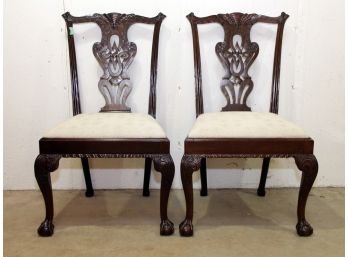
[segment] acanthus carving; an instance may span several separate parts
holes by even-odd
[[[55,171],[58,167],[59,165],[59,161],[61,157],[61,155],[51,154],[42,154],[38,155],[35,161],[34,167],[35,171],[35,173],[47,173]]]
[[[254,13],[250,14],[244,13],[234,12],[236,13],[219,14],[218,16],[222,18],[222,19],[226,21],[231,25],[235,26],[236,27],[244,26],[246,25],[251,26],[257,22],[260,17],[260,15]]]
[[[318,169],[318,163],[315,156],[314,155],[306,154],[300,154],[298,155],[294,155],[294,157],[297,167],[302,171],[308,173],[310,173],[311,176],[315,176],[316,177]]]
[[[173,170],[174,172],[174,164],[172,159],[170,155],[169,154],[167,155],[163,154],[165,155],[158,155],[152,158],[154,162],[154,168],[159,171],[168,170]]]
[[[225,32],[225,37],[224,42],[217,43],[215,50],[217,55],[225,70],[225,74],[222,79],[220,87],[227,101],[226,106],[222,108],[222,111],[248,111],[252,110],[246,104],[247,99],[253,88],[253,82],[248,73],[250,66],[252,65],[258,54],[259,50],[258,44],[250,41],[250,31],[252,26],[260,16],[256,14],[230,13],[232,14],[222,14],[218,15],[222,22]]]
[[[198,155],[194,155],[186,154],[182,157],[181,163],[182,169],[189,170],[193,172],[199,169],[201,165],[201,160],[203,156]]]

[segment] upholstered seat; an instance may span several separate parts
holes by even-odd
[[[194,125],[189,134],[188,138],[308,138],[309,136],[305,133],[303,129],[290,122],[276,114],[272,113],[248,112],[227,112],[205,113],[199,115]]]
[[[79,114],[59,124],[47,132],[43,137],[50,138],[166,138],[165,132],[156,120],[151,116],[147,114],[137,113],[92,113],[88,114]]]

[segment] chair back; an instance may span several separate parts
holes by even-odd
[[[191,12],[187,17],[191,24],[193,40],[196,105],[196,117],[204,112],[203,104],[202,85],[201,62],[198,29],[198,24],[218,23],[223,27],[224,33],[224,40],[216,44],[215,50],[216,54],[224,69],[225,73],[221,81],[220,86],[222,92],[227,101],[227,105],[223,107],[221,111],[251,111],[251,109],[247,104],[247,99],[253,88],[253,82],[248,73],[249,69],[258,55],[259,51],[259,47],[257,43],[250,40],[250,31],[254,24],[259,23],[264,23],[277,24],[277,32],[274,55],[272,82],[272,91],[270,107],[270,112],[278,113],[279,83],[282,39],[283,31],[285,22],[289,16],[283,12],[277,17],[272,17],[256,14],[247,14],[235,12],[237,13],[221,14],[213,15],[205,17],[197,17]]]
[[[130,27],[136,23],[153,24],[154,28],[152,44],[150,84],[149,101],[148,113],[154,117],[156,116],[156,91],[157,69],[159,35],[161,24],[165,16],[161,13],[154,17],[150,18],[133,14],[127,14],[113,13],[101,14],[97,13],[90,16],[82,16],[78,17],[72,16],[68,11],[62,15],[65,20],[67,29],[69,49],[70,67],[71,75],[73,110],[74,115],[81,113],[81,105],[80,100],[75,47],[73,29],[74,24],[91,22],[97,24],[101,30],[101,40],[93,45],[93,53],[103,71],[103,73],[98,83],[99,90],[105,100],[105,106],[101,108],[101,112],[130,112],[131,108],[127,106],[126,101],[132,89],[132,82],[127,72],[137,52],[137,47],[135,43],[128,40],[127,34]]]

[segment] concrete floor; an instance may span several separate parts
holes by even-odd
[[[44,217],[44,209],[42,195],[36,191],[4,191],[4,256],[47,256],[51,257],[106,256],[198,256],[202,257],[235,256],[281,257],[292,256],[310,257],[315,256],[344,256],[344,189],[330,188],[317,188],[312,190],[307,206],[307,217],[315,230],[310,238],[300,238],[295,234],[297,194],[298,189],[268,189],[265,198],[256,197],[256,190],[209,190],[209,197],[199,197],[199,191],[195,191],[195,215],[194,219],[195,233],[193,238],[183,238],[179,236],[178,225],[184,216],[184,196],[181,190],[172,190],[169,206],[169,216],[175,224],[175,234],[169,237],[159,237],[159,190],[152,190],[149,198],[141,197],[141,190],[96,191],[95,198],[85,198],[83,191],[54,191],[55,209],[55,232],[52,238],[40,238],[36,233],[37,227]]]

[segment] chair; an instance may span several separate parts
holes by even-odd
[[[186,217],[180,225],[180,235],[185,236],[193,236],[192,220],[193,216],[193,200],[192,173],[200,168],[201,180],[201,196],[207,196],[206,158],[263,158],[263,162],[260,183],[258,190],[258,196],[265,196],[265,186],[270,158],[294,158],[298,168],[302,171],[302,179],[299,193],[297,215],[298,221],[296,228],[299,236],[310,236],[314,231],[305,218],[305,209],[307,198],[316,177],[318,170],[317,160],[313,154],[313,141],[301,128],[277,115],[278,111],[279,80],[280,72],[281,51],[283,28],[288,15],[283,12],[279,17],[269,17],[264,15],[235,13],[213,15],[205,17],[197,17],[191,12],[187,17],[191,24],[193,41],[196,102],[196,113],[197,119],[194,125],[185,141],[185,151],[181,163],[181,177],[186,199]],[[248,73],[249,69],[259,52],[258,44],[250,40],[250,31],[255,23],[268,23],[277,25],[277,31],[274,56],[270,113],[263,113],[251,112],[251,108],[247,104],[247,99],[253,88],[253,82]],[[216,44],[215,51],[225,70],[225,74],[221,80],[220,88],[227,101],[221,112],[213,113],[204,113],[203,106],[201,68],[198,30],[197,24],[219,23],[224,29],[224,41]]]
[[[149,183],[152,160],[154,164],[154,168],[161,173],[160,212],[161,216],[160,235],[171,235],[174,231],[173,223],[167,218],[167,204],[174,173],[174,165],[169,151],[170,143],[163,130],[156,120],[156,88],[158,49],[160,27],[165,16],[161,13],[152,18],[131,14],[110,13],[106,14],[95,14],[91,16],[74,17],[68,12],[62,15],[67,25],[72,89],[73,112],[74,116],[51,129],[39,141],[40,151],[34,166],[36,179],[44,198],[46,210],[46,217],[37,230],[40,236],[51,236],[54,230],[53,219],[53,203],[50,173],[58,168],[60,158],[81,158],[87,187],[86,196],[94,196],[88,163],[88,158],[145,158],[145,169],[143,195],[149,196]],[[93,53],[104,72],[98,83],[98,88],[105,100],[105,106],[101,108],[100,113],[88,114],[81,114],[75,49],[74,43],[73,24],[93,22],[100,27],[102,34],[101,41],[93,44]],[[150,87],[148,114],[132,113],[130,108],[126,104],[126,100],[132,89],[132,85],[127,71],[137,52],[136,44],[128,41],[127,34],[129,28],[135,23],[154,24],[154,29],[152,45]]]

